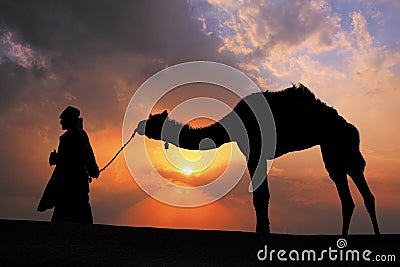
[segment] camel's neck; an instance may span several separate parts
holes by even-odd
[[[217,148],[226,143],[231,142],[229,135],[223,125],[218,122],[206,127],[198,128],[192,128],[187,125],[183,125],[171,120],[167,120],[164,125],[161,135],[161,140],[165,141],[174,145],[181,148],[193,150],[205,150]]]

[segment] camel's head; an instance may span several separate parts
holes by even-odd
[[[137,129],[137,133],[141,135],[145,135],[150,138],[158,140],[162,139],[161,138],[161,133],[164,123],[168,118],[168,113],[166,110],[161,113],[152,115],[151,113],[149,117],[147,120],[145,120],[141,121],[138,125]]]

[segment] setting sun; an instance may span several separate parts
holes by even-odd
[[[232,158],[232,145],[224,145],[217,149],[207,150],[190,150],[177,147],[171,144],[167,150],[163,147],[162,142],[146,138],[145,141],[146,150],[151,164],[162,177],[173,183],[178,184],[184,183],[193,186],[205,185],[217,179],[225,172],[228,165],[232,160],[236,162],[239,160]],[[214,120],[207,118],[201,117],[182,122],[189,123],[191,127],[204,127],[214,123]],[[177,97],[172,92],[170,98]],[[167,106],[164,106],[158,109],[163,110]],[[174,116],[179,116],[178,111]],[[173,106],[168,108],[172,110]],[[186,179],[190,177],[194,179]],[[157,106],[154,108],[157,110]]]
[[[185,175],[189,175],[193,173],[193,172],[192,168],[188,167],[186,167],[182,169],[181,172],[185,174]]]

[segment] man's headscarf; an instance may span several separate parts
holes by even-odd
[[[71,121],[77,120],[79,118],[80,114],[80,110],[74,107],[70,106],[68,106],[60,115],[60,119],[65,119]]]

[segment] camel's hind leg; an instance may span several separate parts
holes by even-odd
[[[379,235],[380,233],[376,215],[375,206],[375,199],[368,185],[364,176],[363,170],[359,170],[357,171],[351,170],[353,171],[349,171],[349,174],[352,179],[357,187],[363,198],[364,202],[364,204],[368,212],[371,219],[375,235]]]

